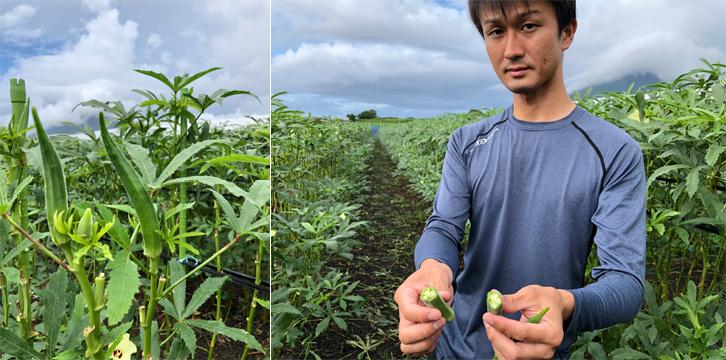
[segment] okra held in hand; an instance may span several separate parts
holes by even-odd
[[[454,320],[454,314],[453,310],[440,296],[437,290],[431,287],[427,287],[422,290],[419,297],[422,302],[428,306],[439,310],[447,322]]]

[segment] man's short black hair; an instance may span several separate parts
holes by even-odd
[[[506,18],[506,11],[511,10],[517,3],[524,3],[528,9],[530,1],[549,1],[554,7],[558,22],[558,30],[561,35],[563,28],[568,25],[574,20],[576,20],[576,0],[468,0],[469,13],[472,21],[481,35],[484,36],[481,21],[481,15],[485,13],[490,13],[495,14],[498,12]]]

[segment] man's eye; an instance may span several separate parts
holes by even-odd
[[[487,35],[489,36],[493,36],[495,37],[502,34],[503,33],[501,29],[494,29],[490,31],[489,31]]]
[[[527,23],[522,26],[523,29],[529,31],[534,30],[538,25],[531,23]]]

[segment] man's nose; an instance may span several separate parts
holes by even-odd
[[[516,31],[508,31],[506,35],[506,42],[504,55],[506,59],[510,60],[514,60],[520,58],[524,56],[524,48],[521,39],[519,35]]]

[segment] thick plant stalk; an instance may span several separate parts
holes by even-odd
[[[215,244],[215,251],[219,251],[220,237],[219,231],[220,223],[220,219],[219,206],[218,201],[215,200],[214,204],[215,214],[214,238]],[[221,306],[222,290],[221,288],[217,290],[216,297],[216,301],[215,320],[221,320]],[[213,355],[216,341],[217,334],[213,333],[211,339],[208,354],[208,360],[212,360]],[[215,260],[217,271],[221,273],[221,255]]]
[[[32,274],[34,274],[32,252],[23,252],[16,257],[16,266],[20,271],[19,308],[20,312],[19,317],[21,333],[23,337],[28,338],[33,335],[32,312],[32,288]],[[10,79],[10,98],[12,106],[12,117],[9,126],[13,134],[19,132],[27,127],[28,120],[29,104],[26,93],[25,83],[23,79]],[[15,139],[11,145],[11,152],[17,154],[9,174],[8,181],[18,184],[22,181],[27,160],[25,154],[21,149],[26,139],[24,135]],[[28,204],[26,198],[27,188],[19,194],[11,212],[18,223],[24,228],[29,228]],[[23,241],[22,235],[18,233],[15,237],[16,245]]]
[[[255,262],[256,266],[255,277],[255,284],[260,286],[261,280],[261,267],[264,245],[262,241],[258,239],[258,250]],[[255,310],[257,306],[257,299],[258,291],[256,288],[253,292],[253,296],[252,298],[250,312],[247,318],[247,327],[246,329],[247,333],[252,334],[252,326],[254,318]],[[245,344],[245,346],[241,360],[245,359],[249,350],[248,344]]]
[[[447,322],[454,320],[454,314],[453,310],[440,296],[436,289],[429,287],[422,289],[419,297],[422,302],[428,306],[439,310]]]
[[[180,143],[181,141],[180,149],[184,149],[186,145],[187,121],[186,117],[177,115],[177,119],[181,120],[181,136]],[[183,234],[186,233],[187,227],[187,214],[186,209],[182,209],[179,213],[178,217],[179,225],[179,234]],[[179,184],[178,192],[179,190],[179,203],[183,204],[187,202],[187,184],[183,182]],[[183,246],[179,246],[179,255],[181,259],[186,256],[186,248]],[[187,173],[183,164],[179,169],[180,173],[179,177],[186,177]],[[183,237],[179,239],[180,243],[185,243],[187,240]],[[176,110],[178,115],[179,108],[177,106]]]

